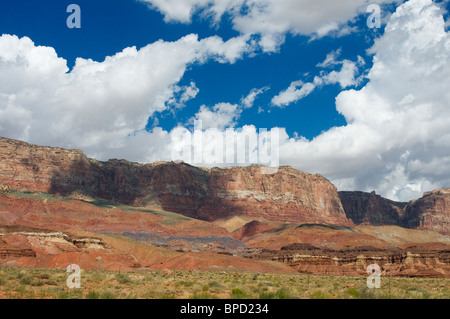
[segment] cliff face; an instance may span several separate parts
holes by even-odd
[[[409,228],[415,228],[431,230],[446,234],[450,234],[450,189],[442,189],[440,190],[436,190],[432,192],[425,193],[423,197],[410,203],[406,208],[405,213],[405,226]]]
[[[184,164],[166,163],[157,163],[145,165],[116,160],[101,162],[87,158],[80,150],[67,150],[59,148],[42,147],[0,137],[0,182],[20,191],[49,192],[66,195],[77,191],[84,194],[136,206],[158,206],[166,210],[205,220],[211,220],[238,215],[268,219],[266,220],[299,223],[318,223],[344,225],[353,225],[346,217],[336,189],[329,181],[319,175],[312,175],[297,171],[289,167],[281,167],[277,173],[272,175],[263,175],[259,166],[223,169],[203,169]]]
[[[403,226],[403,221],[404,209],[407,203],[395,202],[384,198],[378,195],[374,192],[370,193],[360,192],[338,192],[347,217],[351,219],[356,225],[362,224],[381,225],[390,225]]]
[[[450,234],[450,189],[442,189],[426,193],[422,198],[407,203],[395,202],[381,197],[374,192],[370,193],[358,192],[339,192],[339,196],[345,211],[347,218],[351,219],[356,225],[362,224],[381,225],[394,225],[414,229],[422,229],[434,231],[444,234]]]
[[[41,147],[14,140],[0,138],[0,181],[12,188],[23,191],[29,191],[48,192],[51,187],[53,178],[59,171],[68,174],[88,174],[89,161],[82,152],[77,150],[67,150],[60,148]],[[80,163],[78,170],[74,167],[74,163]],[[81,172],[83,162],[85,171]]]
[[[212,169],[209,176],[208,192],[198,214],[202,217],[211,216],[215,219],[226,216],[243,215],[254,218],[263,217],[269,220],[298,223],[309,222],[331,224],[348,225],[352,224],[346,217],[338,196],[337,189],[327,180],[319,175],[310,175],[288,167],[281,167],[277,174],[269,175],[262,174],[259,165],[244,168]]]

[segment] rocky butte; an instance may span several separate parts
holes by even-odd
[[[91,196],[129,205],[143,207],[158,207],[164,210],[203,220],[212,221],[237,215],[279,222],[329,224],[350,226],[354,223],[347,217],[342,206],[336,187],[322,176],[308,174],[289,167],[282,167],[273,175],[261,174],[261,166],[204,169],[185,164],[169,163],[137,164],[122,160],[113,160],[102,162],[87,158],[81,151],[39,146],[0,137],[0,182],[21,192],[45,192],[55,194],[68,195],[76,192]]]

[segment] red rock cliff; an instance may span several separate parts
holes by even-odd
[[[214,169],[210,171],[208,192],[202,207],[198,210],[201,217],[211,216],[215,219],[224,216],[243,215],[255,218],[262,217],[271,220],[300,223],[317,223],[347,225],[351,224],[350,220],[345,217],[345,213],[340,202],[336,187],[320,175],[313,175],[301,172],[290,167],[280,167],[277,173],[272,175],[261,174],[261,166],[252,166],[244,168]]]
[[[184,164],[167,163],[139,164],[126,161],[113,160],[102,162],[87,158],[81,151],[37,146],[14,140],[0,138],[0,182],[20,191],[33,191],[66,194],[78,191],[88,195],[136,206],[158,205],[166,210],[206,220],[212,220],[235,215],[239,215],[276,221],[299,223],[318,223],[342,225],[353,225],[345,215],[335,186],[321,176],[304,173],[288,167],[281,167],[277,173],[272,175],[263,175],[259,166],[222,169],[203,169]]]
[[[426,193],[425,193],[423,197],[410,203],[406,208],[405,215],[405,226],[409,228],[415,228],[431,230],[446,234],[450,234],[450,189],[442,189]]]
[[[340,198],[346,214],[356,225],[362,224],[381,225],[392,225],[403,226],[403,221],[404,209],[407,203],[395,202],[384,198],[378,195],[374,192],[370,193],[360,192],[352,192],[344,191],[339,193]]]

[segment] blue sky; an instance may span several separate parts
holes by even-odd
[[[307,36],[288,34],[286,40],[276,52],[268,53],[260,52],[255,55],[232,64],[209,63],[196,67],[192,67],[184,76],[180,84],[185,85],[191,81],[195,82],[200,91],[196,98],[188,102],[186,107],[173,114],[173,110],[168,110],[152,117],[149,121],[149,129],[153,124],[156,117],[160,126],[170,130],[179,123],[185,123],[203,105],[212,106],[220,102],[237,103],[254,88],[271,87],[257,101],[258,106],[244,112],[238,121],[237,126],[252,124],[260,128],[285,127],[290,135],[296,133],[309,139],[313,138],[331,127],[345,125],[345,118],[336,111],[334,100],[341,90],[338,84],[329,86],[315,92],[303,100],[284,108],[272,108],[271,98],[287,87],[292,81],[311,78],[318,74],[319,70],[316,65],[324,60],[327,54],[333,50],[342,49],[341,59],[355,60],[359,54],[370,64],[372,58],[366,54],[366,49],[372,45],[374,38],[383,30],[379,29],[369,30],[366,25],[367,13],[359,17],[355,25],[362,31],[343,37],[329,36],[313,41]],[[220,25],[212,27],[209,19],[196,15],[190,24],[173,22],[165,23],[162,14],[149,8],[142,2],[126,0],[66,1],[31,1],[25,2],[6,0],[0,4],[0,31],[4,33],[30,37],[36,45],[49,46],[55,48],[57,55],[67,60],[68,67],[73,67],[76,57],[100,61],[130,46],[143,47],[160,39],[167,41],[175,41],[187,34],[194,33],[203,38],[217,35],[226,40],[239,35],[225,17]],[[66,19],[70,14],[65,11],[70,3],[77,3],[82,10],[82,29],[69,29],[66,25]]]
[[[450,187],[450,172],[444,170],[438,174],[430,168],[445,166],[450,159],[445,142],[447,132],[439,118],[444,118],[442,109],[448,87],[442,82],[448,69],[448,1],[414,0],[408,1],[366,0],[350,0],[339,2],[297,0],[141,0],[63,0],[21,1],[1,0],[0,5],[0,71],[0,135],[40,144],[81,149],[89,156],[104,160],[115,157],[142,162],[170,159],[170,134],[181,128],[192,129],[194,119],[202,119],[205,127],[222,130],[249,127],[256,129],[282,128],[280,163],[313,173],[319,173],[330,179],[341,189],[374,190],[391,199],[409,200],[432,188]],[[66,26],[68,4],[77,3],[81,9],[81,29],[71,29]],[[370,15],[366,10],[369,4],[379,4],[382,19],[380,28],[368,28],[367,21]],[[419,94],[418,89],[425,87],[421,81],[426,81],[435,95],[442,95],[443,100],[437,100],[426,92]],[[417,70],[435,70],[421,79],[412,70],[417,65]],[[250,104],[243,103],[252,91],[255,95]],[[422,41],[435,38],[441,39],[423,46]],[[381,74],[378,70],[391,64],[391,68]],[[300,90],[310,87],[304,95]]]

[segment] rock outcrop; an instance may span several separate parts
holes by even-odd
[[[374,192],[370,193],[360,192],[350,192],[344,191],[339,193],[339,195],[347,217],[351,219],[356,225],[362,224],[381,225],[390,225],[403,226],[403,221],[404,209],[408,203],[395,202],[384,198]]]
[[[196,218],[210,221],[237,215],[274,221],[297,223],[316,223],[342,225],[350,225],[354,224],[345,215],[336,187],[320,175],[313,175],[301,172],[289,167],[282,167],[273,175],[261,174],[261,166],[203,169],[184,164],[168,163],[139,164],[121,160],[113,160],[102,162],[87,158],[81,151],[39,146],[0,137],[0,182],[18,191],[45,192],[66,195],[76,192],[129,205],[159,207],[165,210]]]
[[[406,207],[404,221],[406,227],[431,230],[446,234],[450,234],[450,189],[441,189],[425,193],[423,197],[417,200],[413,201]]]
[[[208,191],[198,212],[198,216],[205,219],[209,217],[210,220],[237,215],[247,216],[253,218],[263,218],[267,220],[297,223],[303,223],[307,222],[328,224],[351,225],[351,221],[346,218],[335,186],[320,175],[312,175],[298,171],[289,167],[280,167],[277,173],[272,175],[261,174],[261,166],[251,166],[244,168],[236,168],[223,169],[215,168],[209,171]]]
[[[376,264],[380,266],[383,277],[412,277],[435,278],[450,278],[450,250],[425,250],[415,247],[411,247],[404,249],[395,248],[385,249],[379,249],[375,247],[367,246],[357,246],[339,250],[325,249],[303,244],[295,244],[283,248],[279,251],[267,250],[258,251],[249,253],[248,258],[252,258],[258,260],[267,260],[283,262],[297,270],[299,273],[314,274],[340,275],[357,276],[367,276],[367,267],[372,264]]]
[[[392,201],[384,198],[374,193],[358,192],[338,192],[347,217],[352,220],[355,225],[366,224],[378,226],[385,225],[390,225],[399,226],[412,229],[420,229],[429,230],[445,234],[450,234],[450,189],[443,189],[425,193],[422,198],[406,203]]]

